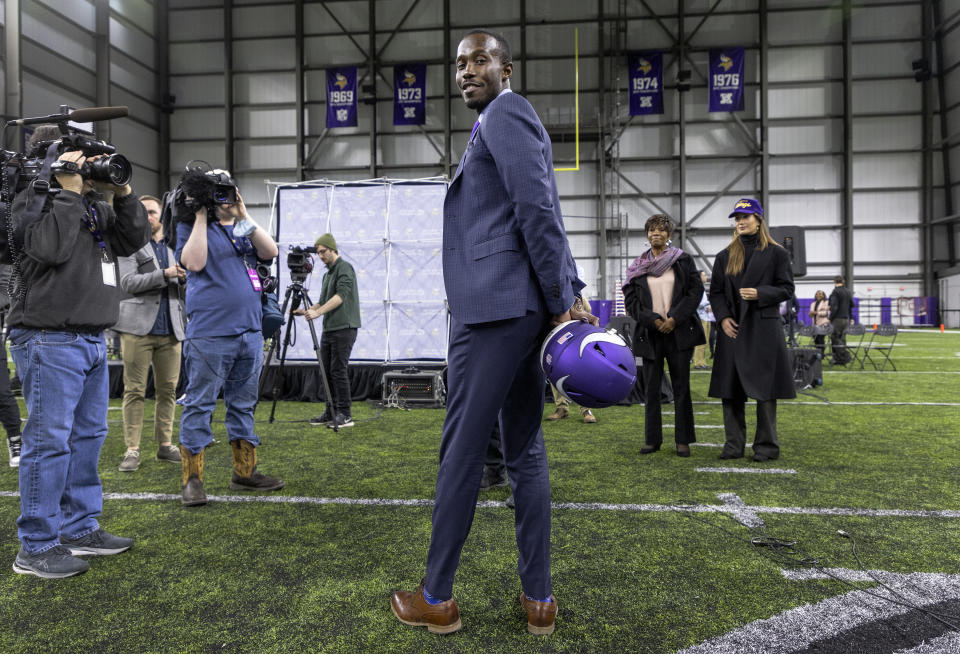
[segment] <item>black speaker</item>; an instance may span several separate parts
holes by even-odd
[[[786,249],[790,256],[792,270],[794,278],[806,276],[807,266],[805,248],[805,232],[803,227],[797,226],[780,226],[776,227],[770,227],[771,236]]]

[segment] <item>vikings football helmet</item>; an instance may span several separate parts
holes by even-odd
[[[570,321],[561,324],[551,331],[543,343],[540,355],[541,368],[550,382],[570,401],[588,408],[600,408],[618,403],[631,393],[636,377],[636,366],[634,356],[624,339],[614,331],[608,331],[582,321]]]

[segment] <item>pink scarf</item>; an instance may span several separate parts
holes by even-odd
[[[633,278],[645,275],[651,275],[655,277],[659,277],[676,262],[683,252],[679,247],[668,246],[661,255],[655,258],[652,249],[649,249],[633,261],[627,268],[624,286],[630,283]]]

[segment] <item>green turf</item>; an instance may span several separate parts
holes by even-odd
[[[106,500],[102,523],[113,532],[138,538],[132,552],[92,560],[88,574],[58,582],[16,575],[8,568],[18,549],[15,524],[20,505],[14,496],[0,499],[0,652],[672,652],[756,620],[845,592],[837,582],[785,580],[780,564],[746,542],[753,533],[725,514],[557,509],[553,514],[553,583],[561,608],[554,636],[527,636],[519,603],[512,512],[501,506],[479,507],[454,588],[465,627],[444,638],[398,624],[388,609],[392,590],[414,587],[422,575],[430,531],[430,507],[214,503],[187,511],[177,501]],[[598,425],[584,425],[574,417],[545,425],[554,501],[669,505],[686,501],[719,505],[718,493],[734,493],[751,506],[960,510],[957,437],[960,432],[960,406],[847,406],[830,402],[959,402],[960,394],[960,334],[901,333],[894,356],[901,373],[826,371],[824,387],[780,405],[778,418],[783,457],[777,462],[717,461],[718,448],[694,447],[688,460],[674,456],[669,429],[661,452],[641,458],[643,406],[597,410]],[[443,411],[423,409],[406,412],[355,404],[356,426],[338,433],[297,422],[267,423],[269,403],[258,409],[261,469],[286,479],[285,496],[432,499]],[[900,572],[956,572],[960,564],[960,519],[762,514],[768,533],[793,540],[827,566],[857,568],[848,542],[835,535],[841,528],[855,535],[866,567]],[[110,411],[111,424],[100,467],[105,492],[179,493],[179,467],[157,462],[146,444],[140,471],[130,474],[116,471],[124,449],[119,411]],[[227,494],[232,460],[221,423],[207,458],[207,494]],[[697,425],[722,425],[720,406],[705,396],[710,374],[696,373],[692,383]],[[698,472],[694,468],[721,466],[794,468],[798,475],[735,475]],[[304,420],[320,412],[321,405],[280,403],[280,421]],[[0,491],[16,491],[16,472],[0,468]],[[698,441],[722,443],[722,430],[700,428]],[[481,499],[504,500],[506,488],[485,492]]]

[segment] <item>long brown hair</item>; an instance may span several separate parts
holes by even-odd
[[[725,270],[726,274],[732,275],[736,275],[741,273],[744,267],[744,249],[740,239],[739,233],[735,230],[733,239],[727,247],[729,254],[729,258]],[[779,243],[774,240],[770,233],[765,220],[753,214],[758,218],[759,224],[757,249],[763,251],[768,245],[774,245],[779,247]]]

